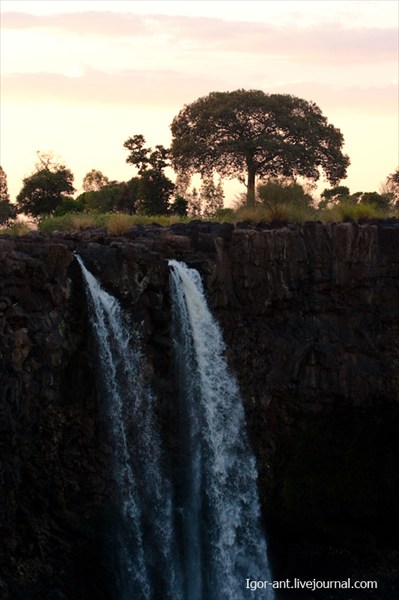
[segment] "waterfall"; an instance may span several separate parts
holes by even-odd
[[[178,395],[175,401],[174,421],[179,457],[174,465],[172,483],[164,476],[164,457],[156,424],[156,400],[149,386],[145,363],[138,334],[117,300],[105,291],[77,256],[83,274],[99,358],[99,377],[109,423],[113,460],[114,489],[109,490],[119,517],[115,520],[115,542],[109,553],[115,555],[116,582],[114,599],[122,600],[241,600],[254,594],[246,585],[247,580],[271,581],[266,544],[262,531],[256,485],[256,465],[246,437],[244,412],[237,383],[227,367],[221,330],[208,309],[199,273],[171,259],[172,327]],[[262,599],[271,600],[275,597],[271,588],[262,589]]]
[[[138,337],[117,300],[103,289],[93,275],[87,270],[80,257],[76,256],[84,277],[88,300],[91,310],[91,321],[97,343],[100,363],[99,374],[104,393],[114,459],[113,465],[116,491],[109,490],[118,496],[121,523],[118,528],[118,579],[115,597],[119,600],[151,600],[155,598],[180,600],[179,560],[174,547],[171,486],[163,475],[160,440],[155,421],[155,398],[145,378],[145,365],[140,350]]]
[[[184,579],[184,598],[188,600],[240,600],[252,593],[244,588],[246,579],[271,581],[265,538],[262,533],[256,483],[257,477],[255,461],[247,441],[243,406],[236,380],[229,371],[224,356],[224,345],[220,328],[208,309],[199,273],[174,260],[170,260],[172,294],[173,332],[178,382],[180,391],[179,410],[181,449],[181,478],[179,500],[181,517],[179,527],[182,548]],[[262,590],[262,598],[270,600],[274,597],[271,587]]]

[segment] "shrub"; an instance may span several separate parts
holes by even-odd
[[[39,230],[48,233],[56,231],[66,231],[83,230],[92,227],[99,226],[98,219],[96,215],[84,213],[72,214],[74,213],[68,213],[62,216],[45,219],[40,222],[38,226]]]
[[[253,207],[244,206],[236,210],[233,221],[236,222],[248,220],[257,223],[262,221],[269,222],[276,220],[294,223],[300,223],[309,220],[315,220],[317,217],[317,212],[313,207],[300,204],[281,204],[271,209],[263,204],[258,203]]]
[[[350,205],[342,204],[337,207],[339,212],[341,216],[340,220],[344,221],[364,219],[371,218],[377,218],[383,216],[376,206],[366,204],[362,204]]]
[[[24,222],[15,222],[4,228],[0,228],[0,235],[5,235],[22,236],[28,234],[31,230],[28,224]]]
[[[106,225],[108,232],[112,235],[122,235],[130,228],[134,225],[135,217],[124,213],[116,213],[114,214],[110,214],[106,220]]]

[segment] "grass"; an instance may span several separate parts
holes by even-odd
[[[175,215],[130,215],[126,213],[93,213],[69,213],[62,216],[43,219],[38,226],[40,231],[48,233],[58,231],[66,232],[71,231],[80,231],[91,228],[106,227],[110,235],[122,235],[130,228],[136,225],[144,225],[157,224],[166,226],[183,220]]]
[[[332,208],[321,211],[320,218],[323,222],[346,222],[352,220],[357,221],[361,219],[383,218],[391,215],[385,214],[380,210],[372,205],[352,204],[340,203],[342,204],[335,206]]]
[[[234,213],[233,222],[236,223],[240,221],[251,221],[255,223],[265,222],[270,223],[277,220],[292,223],[302,223],[307,220],[316,220],[319,218],[316,210],[299,204],[297,205],[289,203],[276,206],[272,209],[262,204],[258,203],[253,207],[244,206],[237,209]]]
[[[211,220],[217,222],[227,222],[235,224],[242,221],[249,221],[255,224],[262,222],[270,223],[275,220],[300,224],[306,221],[319,220],[325,223],[336,222],[357,221],[361,219],[384,218],[391,216],[398,216],[398,209],[385,213],[373,206],[358,204],[341,204],[330,209],[318,210],[312,207],[292,203],[280,204],[271,209],[260,202],[253,207],[242,206],[235,210],[230,208],[223,209]],[[105,227],[110,235],[121,236],[133,226],[157,224],[163,226],[168,226],[174,223],[181,222],[185,223],[200,217],[180,217],[176,215],[144,215],[140,214],[130,215],[126,213],[102,213],[91,212],[87,213],[69,213],[62,216],[43,219],[38,226],[39,230],[45,232],[66,231],[80,231],[91,228]],[[16,235],[23,235],[29,231],[25,224],[17,223],[0,231],[2,233],[10,233]]]
[[[77,214],[73,213],[67,213],[65,215],[43,219],[38,225],[39,230],[46,233],[49,233],[57,231],[80,231],[92,227],[98,226],[97,218],[93,215],[84,213]]]
[[[21,236],[28,234],[31,229],[29,228],[28,224],[21,222],[16,222],[4,227],[0,227],[0,235],[4,235]]]
[[[111,214],[106,221],[106,226],[109,234],[118,236],[123,234],[134,225],[134,218],[132,215],[120,213]]]

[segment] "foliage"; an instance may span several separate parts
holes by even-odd
[[[109,212],[115,209],[120,193],[119,185],[108,185],[100,190],[84,192],[78,196],[77,201],[84,206],[85,210],[101,212]]]
[[[395,172],[391,174],[387,177],[386,181],[383,186],[383,194],[390,194],[391,201],[394,207],[399,208],[399,166],[395,171]]]
[[[343,137],[340,131],[328,123],[316,104],[290,95],[282,94],[266,94],[261,91],[240,89],[232,92],[214,92],[184,107],[171,123],[172,139],[171,153],[173,166],[177,172],[211,174],[215,171],[230,178],[237,177],[242,181],[246,178],[248,204],[255,205],[255,177],[300,176],[317,181],[320,169],[333,185],[345,176],[349,160],[347,156],[342,154]]]
[[[234,210],[231,208],[219,208],[215,213],[213,217],[214,220],[221,223],[226,222],[233,222],[234,216]]]
[[[191,174],[184,172],[179,172],[176,177],[175,184],[174,192],[176,197],[180,196],[186,199],[188,199],[190,192]]]
[[[135,213],[137,208],[138,202],[139,185],[140,177],[132,177],[129,181],[120,183],[119,186],[119,194],[116,199],[116,202],[113,208],[114,210],[124,212],[131,214]]]
[[[177,215],[181,217],[186,217],[187,215],[188,205],[188,201],[183,197],[179,195],[180,196],[176,196],[170,206],[170,213],[173,214]]]
[[[17,214],[17,210],[15,205],[10,202],[9,194],[8,191],[7,176],[5,172],[0,165],[0,225],[9,225],[11,221],[15,219]]]
[[[220,178],[217,185],[215,185],[213,176],[211,176],[204,174],[202,178],[202,182],[199,193],[200,193],[200,201],[202,208],[202,214],[204,218],[209,219],[213,218],[217,211],[223,208],[224,204],[224,194]]]
[[[320,211],[318,218],[324,222],[334,222],[349,221],[353,220],[356,221],[360,219],[382,218],[386,215],[374,206],[370,205],[354,204],[351,202],[343,202],[340,203],[327,210]]]
[[[100,171],[95,169],[93,169],[84,176],[83,181],[82,187],[85,192],[98,191],[104,187],[109,183],[109,179]]]
[[[8,225],[16,218],[17,214],[17,209],[15,205],[11,203],[4,200],[0,200],[0,225]]]
[[[109,182],[100,189],[84,192],[78,196],[77,201],[82,204],[85,210],[98,212],[102,213],[115,211],[118,212],[134,213],[137,207],[138,197],[139,178],[135,177],[128,181],[120,183],[116,181]]]
[[[237,209],[234,215],[233,222],[248,221],[255,223],[259,223],[263,222],[270,223],[274,221],[278,221],[286,223],[301,223],[310,220],[316,220],[316,211],[312,207],[304,205],[298,205],[294,203],[285,204],[281,204],[273,208],[273,211],[263,203],[258,202],[253,206],[245,205]]]
[[[154,150],[151,148],[145,148],[144,146],[146,142],[144,136],[140,134],[137,134],[125,141],[123,145],[130,153],[126,161],[127,162],[137,167],[140,175],[149,169],[161,171],[168,166],[168,157],[169,151],[161,145],[156,145]]]
[[[4,227],[0,228],[0,235],[22,236],[29,233],[30,229],[27,223],[19,221],[15,221]]]
[[[3,168],[0,165],[0,202],[10,202],[10,200],[8,190],[7,176]]]
[[[69,213],[64,214],[64,215],[41,220],[38,225],[39,230],[48,233],[55,231],[67,231],[82,230],[98,226],[99,224],[97,215],[84,213],[79,214]]]
[[[380,209],[388,209],[390,204],[391,198],[389,194],[380,194],[376,192],[366,192],[361,195],[360,204],[366,205],[373,206]]]
[[[39,154],[39,161],[34,172],[23,180],[23,186],[17,197],[18,211],[35,218],[53,214],[57,208],[62,203],[64,196],[74,192],[73,181],[73,173],[62,164],[53,162],[52,157],[48,155]]]
[[[172,194],[174,187],[173,182],[164,175],[161,171],[154,169],[149,169],[142,173],[138,183],[138,212],[148,215],[160,215],[167,214],[169,210],[169,200]]]
[[[286,207],[290,205],[296,205],[303,208],[310,207],[313,198],[305,192],[303,186],[294,181],[284,178],[271,178],[258,186],[258,196],[262,203],[269,209],[271,214],[275,214],[277,219],[278,214]]]
[[[116,213],[112,214],[107,218],[106,225],[108,232],[112,235],[122,235],[129,229],[134,225],[134,217],[131,215],[123,213]]]
[[[319,208],[323,209],[334,206],[336,204],[342,201],[347,201],[350,196],[350,189],[346,186],[336,186],[336,187],[324,189],[324,190],[321,194],[321,200],[319,204]]]
[[[54,216],[56,217],[64,215],[70,213],[79,213],[85,210],[85,206],[83,201],[79,196],[76,200],[72,197],[68,196],[62,196],[61,202],[54,211]]]

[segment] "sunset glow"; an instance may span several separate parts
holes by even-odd
[[[150,145],[170,143],[170,122],[184,105],[213,91],[230,91],[240,88],[292,94],[316,102],[331,123],[344,133],[346,152],[352,161],[345,184],[353,191],[375,191],[398,164],[398,4],[395,0],[315,1],[136,1],[3,1],[1,5],[1,163],[7,175],[11,199],[20,191],[23,178],[33,171],[37,151],[53,151],[75,173],[75,186],[79,192],[83,177],[91,168],[99,169],[111,179],[122,181],[135,176],[135,170],[126,164],[125,139],[141,132]],[[241,186],[229,184],[230,201]]]

